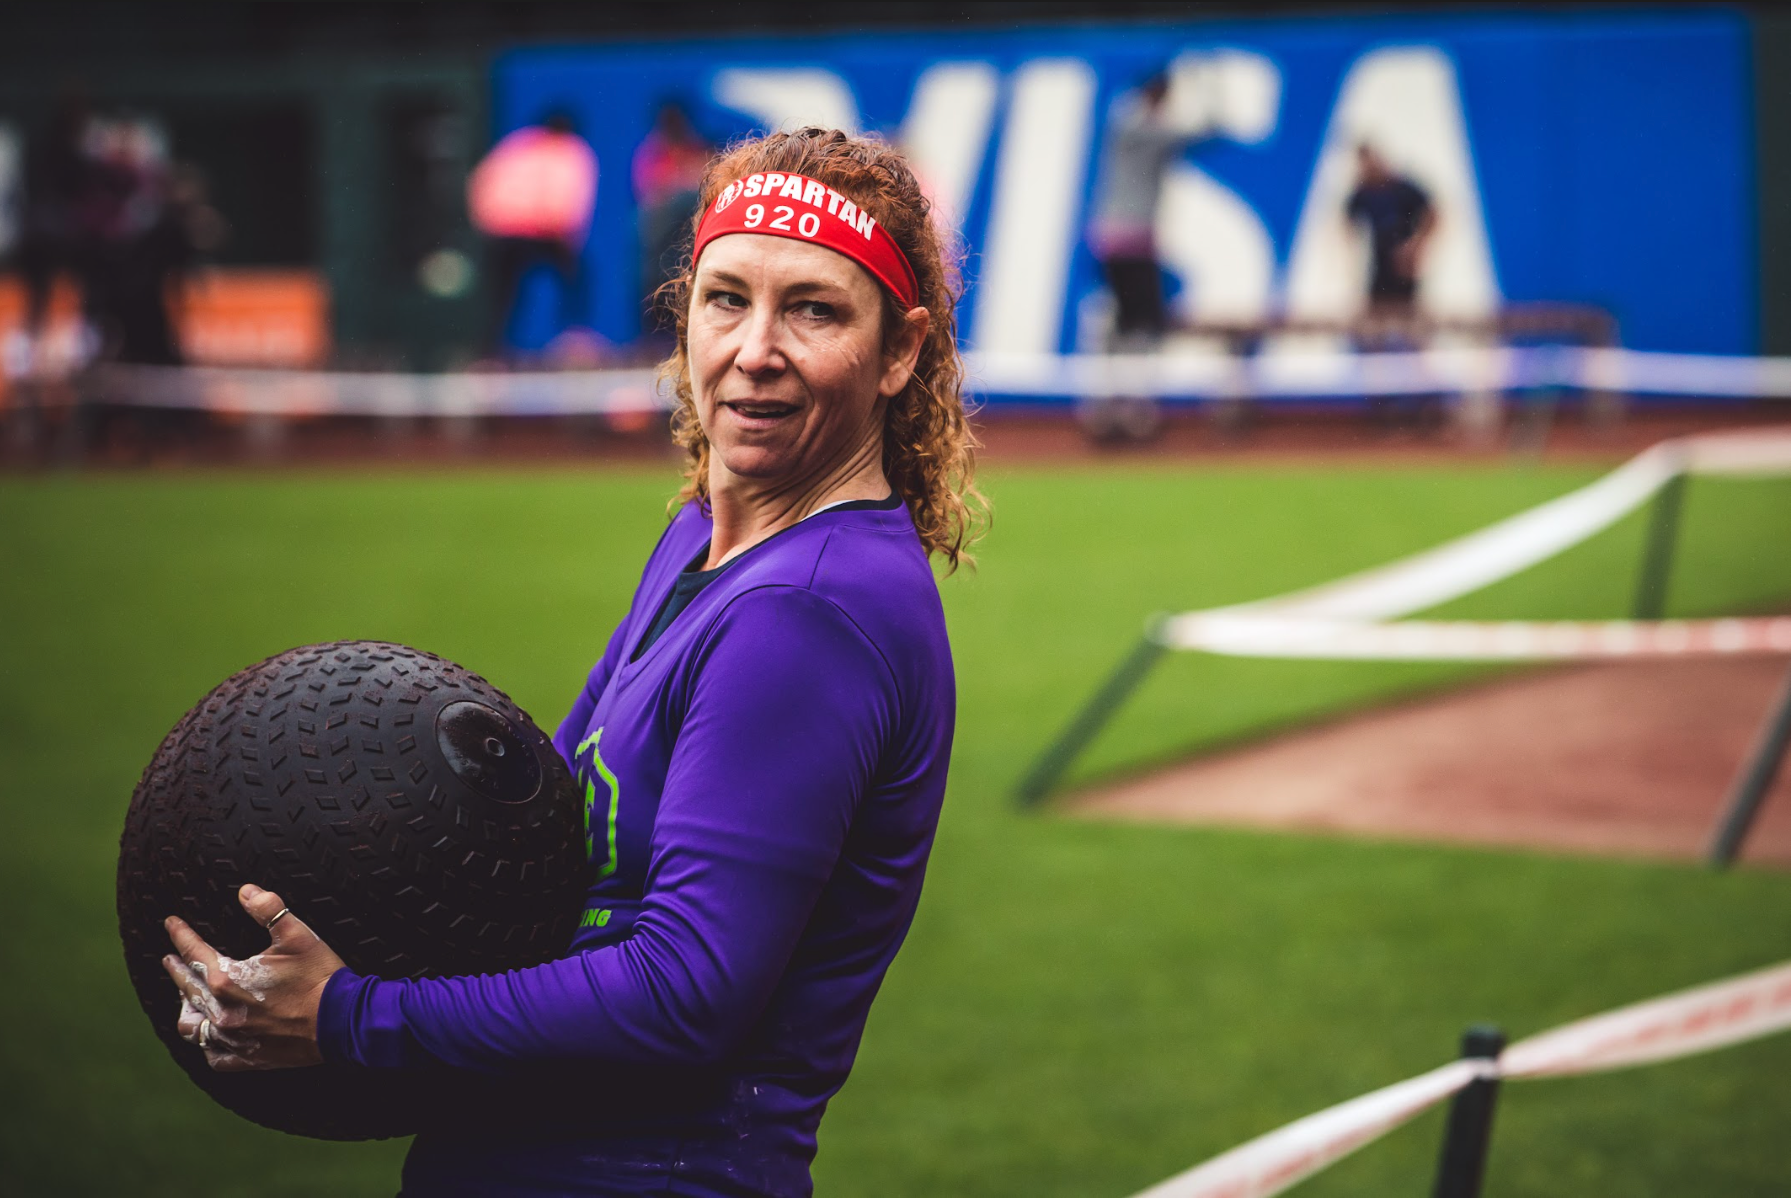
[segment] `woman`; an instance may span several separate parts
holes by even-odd
[[[948,644],[929,555],[962,562],[983,506],[971,480],[974,444],[961,405],[950,278],[919,187],[901,156],[880,142],[812,128],[739,145],[709,167],[690,269],[676,283],[679,345],[667,368],[680,397],[674,432],[690,456],[682,505],[649,560],[630,610],[554,739],[586,792],[594,887],[571,957],[510,975],[397,982],[355,976],[272,893],[245,886],[242,905],[269,928],[273,946],[250,963],[222,961],[180,921],[169,920],[178,954],[165,962],[192,1007],[180,1026],[221,1070],[346,1061],[383,1069],[478,1071],[530,1113],[508,1130],[489,1125],[419,1135],[405,1167],[405,1194],[806,1194],[820,1115],[849,1072],[871,1001],[912,919],[944,789],[956,700]],[[563,1101],[565,1069],[577,1071],[579,1096],[550,1117],[527,1097],[545,1089]]]

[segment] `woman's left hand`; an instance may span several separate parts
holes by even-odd
[[[222,1072],[298,1067],[322,1063],[317,1037],[317,1018],[323,989],[330,976],[345,963],[272,892],[247,884],[238,893],[243,908],[270,932],[271,947],[241,962],[220,955],[180,918],[171,916],[164,922],[178,955],[164,956],[163,965],[183,995],[177,1029],[182,1038],[203,1048],[210,1068]]]

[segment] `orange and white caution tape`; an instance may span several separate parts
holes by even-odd
[[[1708,1051],[1791,1028],[1791,962],[1720,982],[1704,985],[1569,1024],[1511,1045],[1500,1057],[1500,1074],[1512,1078],[1555,1076],[1590,1073],[1661,1061]]]
[[[1498,1060],[1462,1060],[1323,1110],[1259,1137],[1141,1192],[1134,1198],[1270,1198],[1406,1122],[1480,1078],[1532,1078],[1593,1073],[1698,1054],[1791,1029],[1791,961],[1731,979],[1704,985],[1581,1020],[1518,1042],[1507,1049]]]
[[[1158,622],[1152,635],[1166,647],[1246,656],[1490,660],[1653,656],[1716,653],[1788,651],[1780,620],[1669,621],[1660,623],[1406,622],[1399,618],[1460,597],[1512,576],[1581,543],[1638,508],[1674,477],[1684,474],[1763,476],[1791,474],[1791,428],[1770,431],[1703,435],[1661,442],[1585,487],[1411,557],[1304,590],[1252,602],[1173,615]]]
[[[1138,1194],[1135,1198],[1264,1198],[1279,1193],[1397,1127],[1491,1071],[1491,1062],[1462,1060],[1313,1114],[1244,1144]]]

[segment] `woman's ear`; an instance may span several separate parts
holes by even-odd
[[[900,394],[912,378],[919,355],[930,327],[930,314],[927,308],[918,306],[904,313],[901,326],[887,342],[885,354],[885,370],[877,392],[884,398],[891,399]]]

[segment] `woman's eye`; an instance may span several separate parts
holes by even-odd
[[[721,291],[709,292],[707,299],[710,302],[729,309],[741,309],[747,306],[744,298],[736,293]]]
[[[834,318],[835,310],[832,305],[817,301],[808,301],[797,305],[797,311],[803,315],[818,320],[828,320]]]

